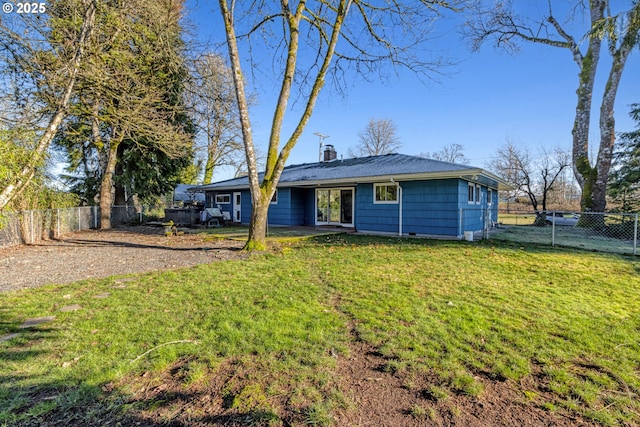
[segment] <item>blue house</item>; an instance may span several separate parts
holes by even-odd
[[[509,189],[509,185],[497,176],[480,168],[399,154],[386,155],[285,166],[269,209],[268,225],[301,226],[337,226],[353,228],[363,232],[403,235],[463,237],[465,233],[483,231],[497,221],[498,209],[498,190]],[[206,207],[217,207],[229,213],[234,222],[245,224],[250,222],[251,204],[248,177],[241,177],[196,187],[191,190],[206,193]]]

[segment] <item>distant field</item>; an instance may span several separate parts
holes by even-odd
[[[532,225],[536,219],[536,215],[533,213],[516,214],[512,213],[504,214],[506,213],[500,213],[498,216],[498,223],[506,225]]]

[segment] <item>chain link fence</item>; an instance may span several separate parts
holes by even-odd
[[[542,214],[530,213],[509,214],[501,213],[497,227],[491,234],[491,238],[499,240],[505,240],[523,243],[538,243],[550,245],[613,253],[638,255],[639,219],[639,214],[550,211]]]
[[[72,232],[98,228],[100,223],[100,215],[98,206],[86,206],[62,209],[33,210],[3,213],[0,217],[0,247],[5,247],[23,244],[35,244],[42,241],[59,238]],[[164,207],[158,207],[112,206],[111,211],[111,220],[112,226],[128,224],[140,224],[152,220],[161,220],[164,216]]]

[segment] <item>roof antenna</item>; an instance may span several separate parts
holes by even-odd
[[[323,151],[324,139],[328,138],[330,136],[326,135],[325,135],[319,132],[316,132],[313,134],[319,137],[319,162],[322,162]]]

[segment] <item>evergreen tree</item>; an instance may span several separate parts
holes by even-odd
[[[638,124],[636,130],[620,134],[620,138],[618,148],[615,155],[615,164],[612,172],[610,176],[609,189],[608,193],[612,200],[617,205],[615,209],[624,212],[638,212],[640,209],[640,104],[634,104],[630,115]]]
[[[184,44],[181,39],[182,30],[179,23],[182,12],[182,2],[140,0],[133,2],[106,1],[101,2],[90,50],[78,77],[78,89],[67,121],[56,142],[69,154],[71,178],[87,200],[99,199],[102,228],[110,228],[111,205],[127,203],[135,196],[147,199],[166,193],[175,183],[182,170],[191,164],[193,127],[185,110],[183,92],[187,72],[184,66]],[[74,25],[70,20],[60,20],[56,25]]]

